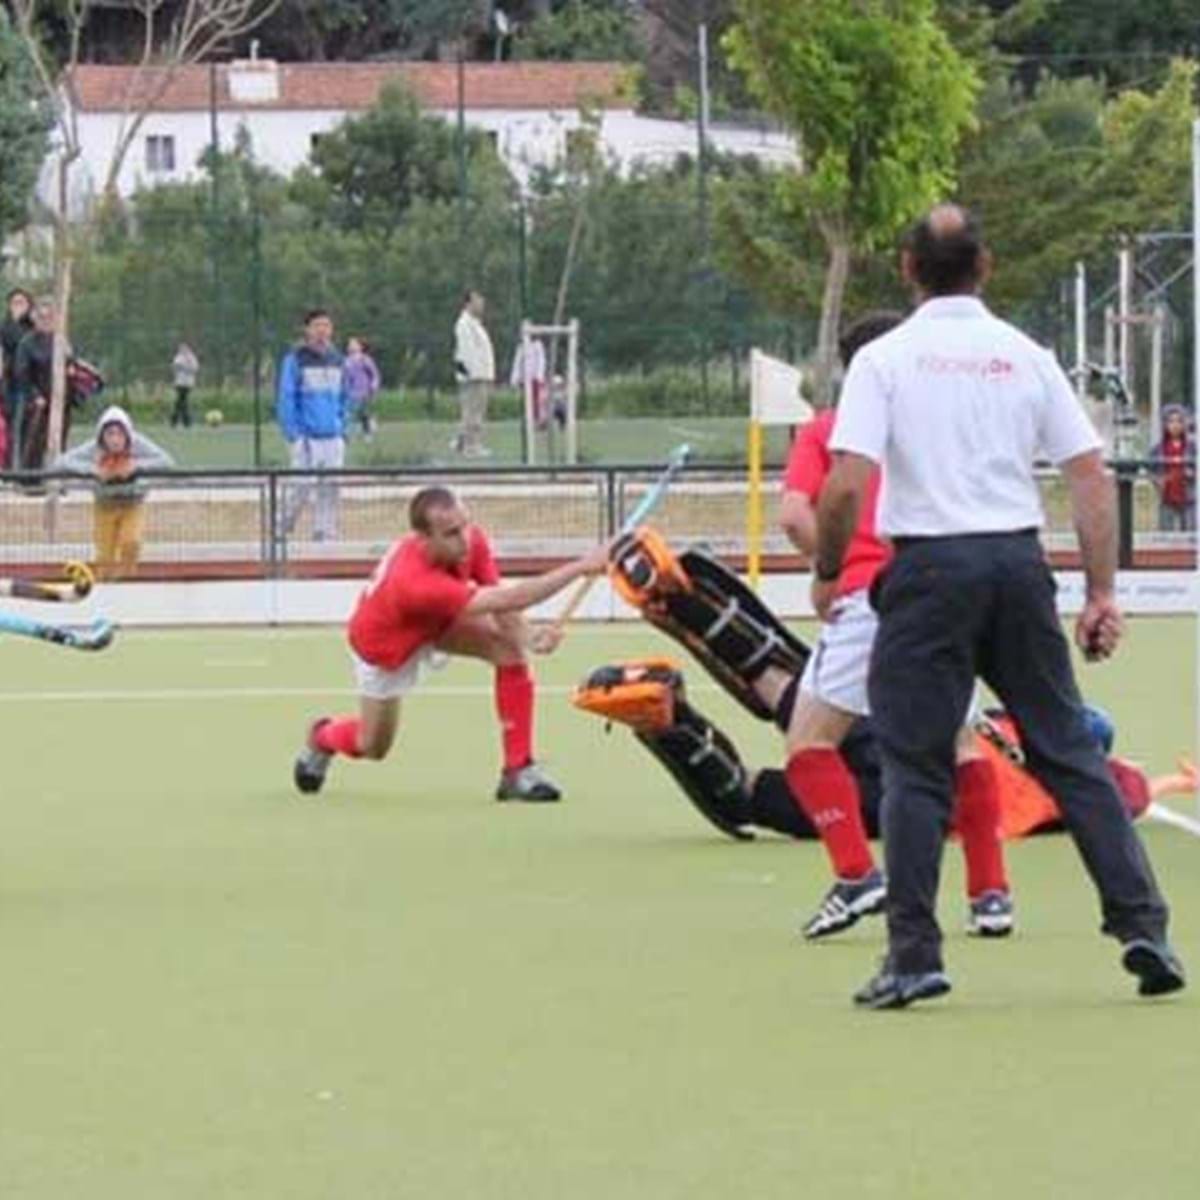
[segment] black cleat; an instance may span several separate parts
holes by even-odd
[[[1165,995],[1181,990],[1186,986],[1186,978],[1182,964],[1167,944],[1146,939],[1136,939],[1124,944],[1121,962],[1124,968],[1139,979],[1138,995],[1149,997]]]
[[[329,765],[333,756],[318,747],[315,740],[317,732],[322,726],[328,723],[329,717],[316,720],[310,729],[305,746],[294,762],[293,779],[296,787],[301,793],[310,794],[319,792],[324,784]]]
[[[495,795],[496,801],[553,802],[560,801],[562,793],[537,764],[531,761],[521,768],[503,771]]]
[[[941,970],[908,974],[894,973],[885,965],[870,981],[856,992],[853,997],[854,1003],[861,1007],[877,1010],[905,1008],[913,1002],[931,999],[947,994],[951,989],[951,983],[947,975]]]
[[[826,895],[817,911],[802,928],[802,937],[812,940],[836,934],[856,924],[862,917],[882,913],[886,899],[886,884],[883,874],[876,868],[858,880],[837,880]]]

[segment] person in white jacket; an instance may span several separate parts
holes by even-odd
[[[491,340],[482,320],[485,308],[484,297],[478,291],[469,290],[465,293],[463,306],[455,325],[454,365],[459,397],[461,420],[460,427],[450,445],[465,457],[479,458],[489,456],[491,452],[483,443],[482,434],[489,399],[495,379],[495,357]]]

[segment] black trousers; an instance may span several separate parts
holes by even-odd
[[[1018,725],[1029,768],[1056,800],[1100,896],[1104,931],[1122,940],[1165,937],[1167,912],[1147,857],[1085,723],[1067,646],[1055,608],[1056,585],[1034,532],[902,540],[892,563],[877,582],[873,599],[881,620],[872,655],[869,694],[883,768],[884,798],[882,820],[888,878],[889,964],[897,972],[916,972],[941,968],[941,937],[935,914],[941,855],[952,806],[955,735],[967,715],[976,675],[990,685]]]
[[[176,386],[176,399],[170,417],[171,428],[181,423],[185,428],[190,427],[192,421],[189,403],[191,388],[182,386]]]

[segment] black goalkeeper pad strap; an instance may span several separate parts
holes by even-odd
[[[726,735],[681,698],[676,701],[675,722],[670,728],[656,733],[638,731],[635,735],[668,770],[699,812],[720,831],[737,840],[752,840],[754,834],[743,827],[748,823],[746,772],[736,748]]]
[[[775,715],[755,691],[753,685],[770,666],[794,676],[802,673],[810,653],[809,647],[787,629],[754,592],[718,560],[698,549],[689,549],[678,559],[691,584],[690,589],[669,591],[642,612],[651,623],[685,646],[718,683],[755,716],[770,721]]]

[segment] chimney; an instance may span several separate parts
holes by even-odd
[[[280,97],[280,86],[278,65],[273,59],[260,59],[257,54],[258,44],[256,40],[251,46],[251,58],[235,60],[228,67],[228,85],[231,101],[249,104],[264,104],[278,101]]]

